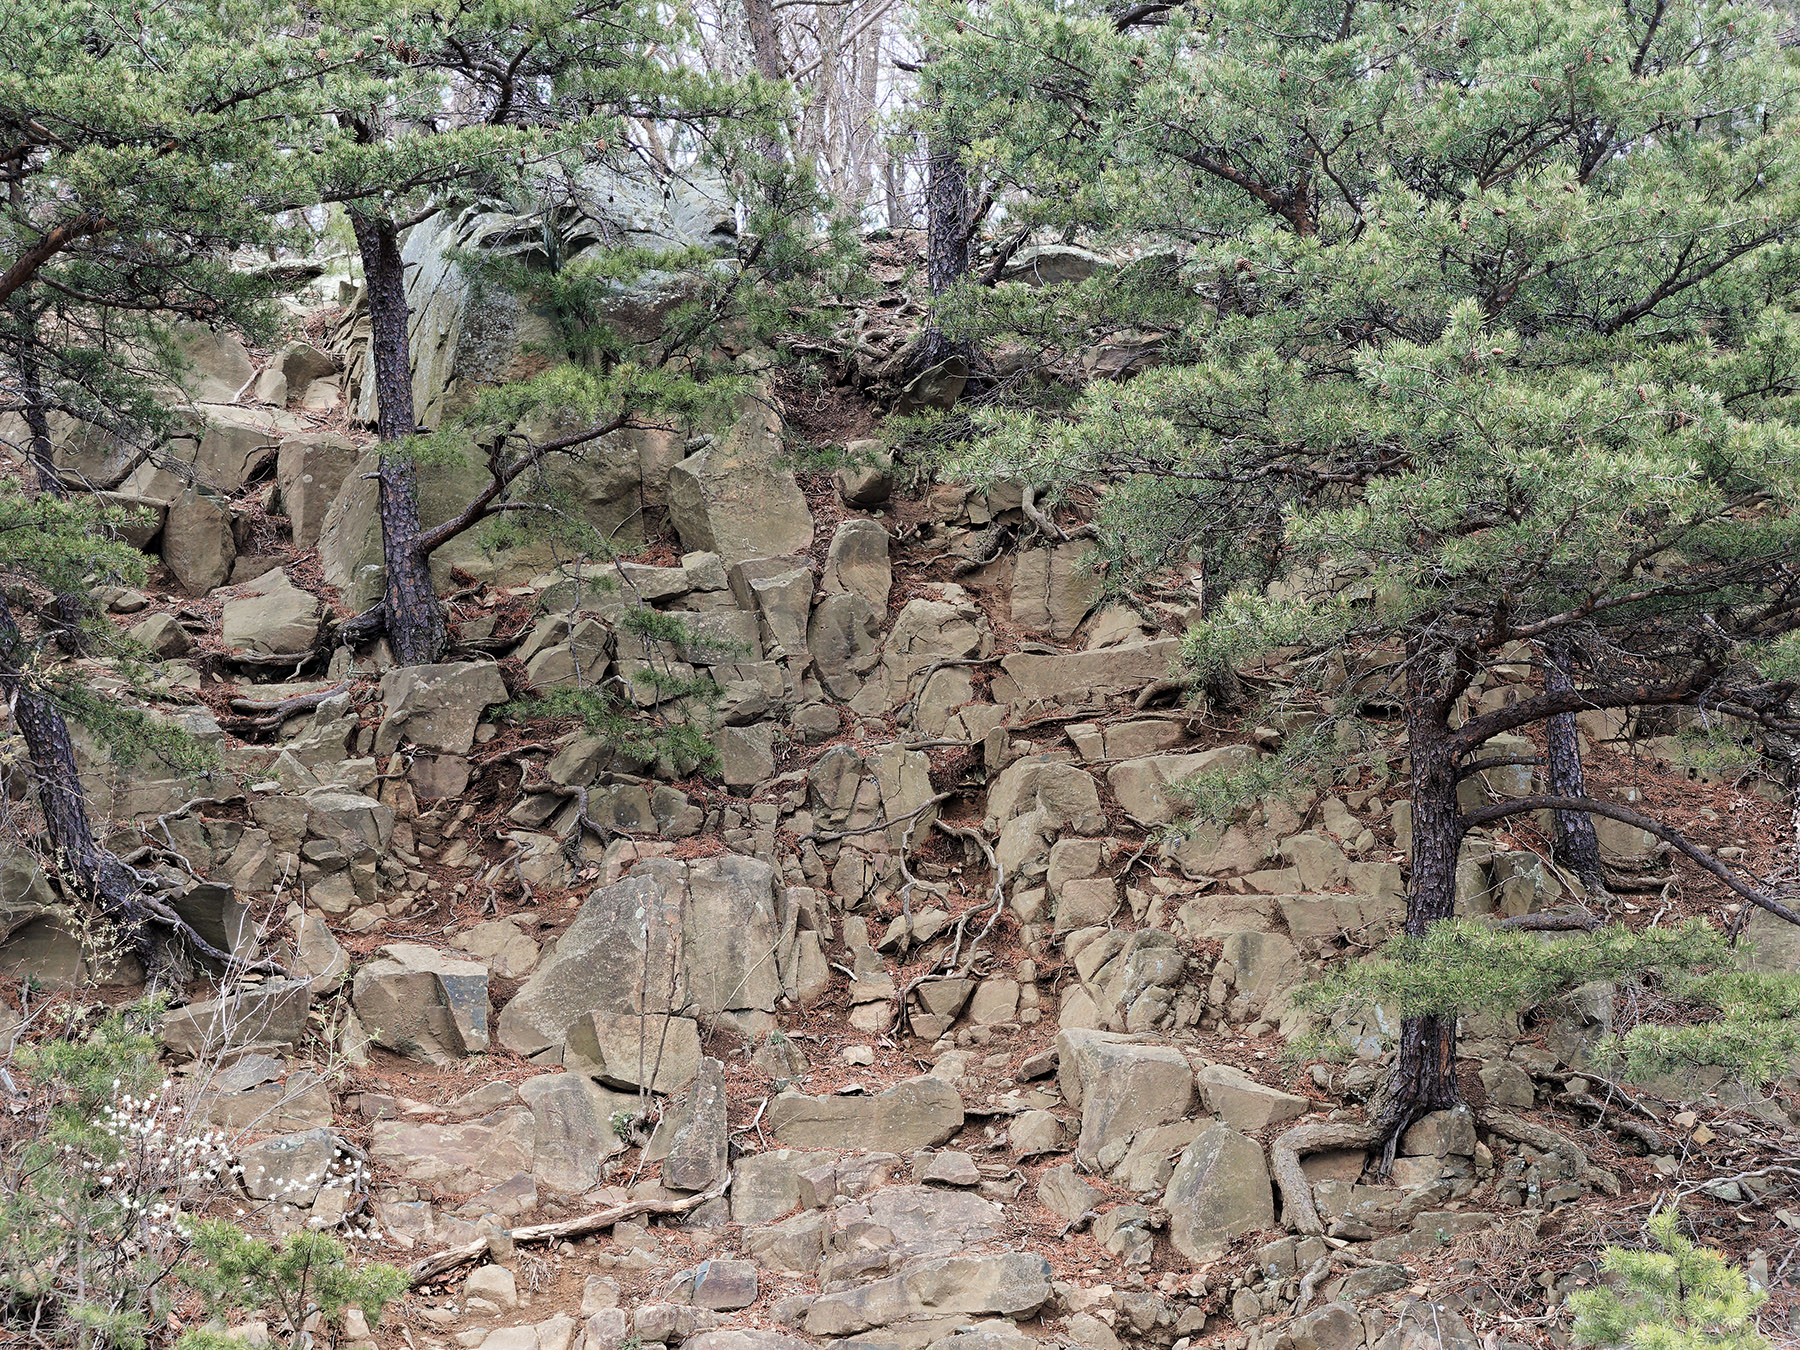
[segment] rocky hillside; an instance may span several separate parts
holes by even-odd
[[[1469,1105],[1415,1124],[1384,1183],[1336,1126],[1359,1119],[1394,1029],[1382,1011],[1317,1029],[1290,1006],[1296,984],[1379,943],[1401,917],[1408,836],[1402,745],[1337,791],[1271,794],[1249,816],[1164,834],[1183,814],[1171,783],[1277,749],[1282,732],[1206,720],[1166,680],[1188,602],[1102,607],[1073,514],[1048,520],[1023,490],[903,489],[873,443],[852,446],[849,469],[797,475],[782,451],[796,424],[827,415],[797,395],[752,405],[717,440],[621,435],[569,472],[585,517],[626,541],[632,562],[575,562],[536,542],[439,558],[454,617],[451,659],[411,670],[333,644],[336,625],[378,592],[379,534],[357,406],[356,317],[324,279],[301,314],[314,337],[266,354],[198,333],[194,435],[154,458],[71,447],[65,467],[155,516],[153,585],[96,597],[158,659],[158,711],[219,748],[222,769],[197,777],[88,758],[88,783],[115,850],[163,876],[179,911],[220,947],[278,963],[282,975],[199,970],[161,1032],[180,1089],[234,1141],[252,1225],[349,1229],[387,1259],[413,1263],[414,1292],[364,1339],[419,1350],[1031,1349],[1034,1343],[1304,1350],[1539,1343],[1566,1333],[1565,1294],[1590,1283],[1604,1242],[1635,1239],[1651,1201],[1674,1194],[1792,1315],[1800,1226],[1794,1094],[1754,1097],[1700,1074],[1655,1092],[1608,1083],[1586,1059],[1596,1040],[1643,1014],[1604,985],[1526,1021],[1470,1018],[1459,1065]],[[1673,807],[1712,850],[1773,867],[1787,835],[1785,804],[1671,766],[1663,727],[1595,716],[1583,722],[1596,790]],[[0,911],[0,975],[33,1000],[134,996],[144,973],[94,950],[37,865],[17,854]],[[637,677],[649,670],[717,684],[716,776],[634,757],[572,716],[526,715],[519,701],[621,677],[647,720],[710,716]],[[1470,841],[1458,874],[1468,914],[1550,912],[1568,892],[1540,836],[1528,826]],[[448,301],[433,309],[421,407],[441,408],[494,350]],[[1607,822],[1601,841],[1620,864],[1663,879],[1636,902],[1677,912],[1717,900],[1705,875]],[[661,641],[621,618],[642,605],[683,618],[692,640]],[[426,474],[427,523],[467,490],[454,467]],[[1482,707],[1506,702],[1535,674],[1526,663],[1477,683]],[[1752,921],[1763,961],[1800,963],[1794,933]],[[836,390],[838,440],[866,434],[878,414]],[[1504,768],[1469,790],[1522,795],[1532,770]],[[121,682],[98,660],[82,676],[103,691]]]

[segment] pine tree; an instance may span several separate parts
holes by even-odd
[[[1572,1294],[1570,1302],[1576,1316],[1573,1334],[1578,1346],[1628,1347],[1632,1350],[1763,1350],[1769,1343],[1755,1327],[1755,1312],[1767,1299],[1767,1292],[1752,1288],[1743,1270],[1731,1265],[1720,1251],[1699,1245],[1680,1233],[1680,1212],[1672,1206],[1655,1212],[1647,1225],[1654,1248],[1607,1247],[1600,1267],[1612,1283]]]
[[[49,637],[118,643],[82,600],[94,587],[142,577],[144,559],[118,537],[125,518],[57,470],[51,443],[56,418],[97,436],[154,448],[177,417],[167,391],[182,381],[185,363],[169,333],[173,320],[251,322],[263,284],[228,265],[233,246],[269,237],[271,213],[293,190],[280,136],[285,119],[308,115],[318,77],[348,57],[306,29],[291,6],[230,0],[145,6],[109,0],[54,0],[6,9],[0,24],[0,169],[8,190],[0,201],[0,410],[20,447],[25,479],[0,485],[0,686],[27,749],[46,834],[68,895],[114,923],[125,946],[154,970],[172,938],[207,957],[230,960],[193,931],[139,874],[101,847],[89,818],[68,723],[75,719],[132,754],[151,748],[192,765],[195,750],[141,715],[98,698],[44,658]]]
[[[386,581],[383,601],[347,628],[354,639],[385,631],[403,665],[435,661],[446,645],[445,615],[430,583],[429,558],[434,549],[491,516],[523,506],[510,493],[515,481],[553,455],[569,453],[667,409],[671,384],[694,375],[695,344],[756,304],[746,293],[758,286],[778,287],[798,267],[795,221],[808,233],[824,207],[801,172],[767,157],[777,97],[767,84],[720,82],[672,68],[659,55],[667,43],[666,11],[650,3],[574,5],[545,0],[492,0],[460,6],[448,20],[436,5],[343,0],[343,19],[365,31],[371,60],[339,81],[329,125],[314,166],[317,199],[347,208],[366,276],[380,455],[380,501]],[[654,266],[692,269],[697,296],[649,352],[623,353],[615,343],[589,347],[585,388],[561,362],[551,376],[483,403],[482,415],[505,413],[499,422],[465,418],[459,431],[479,431],[491,481],[455,518],[426,530],[419,517],[416,459],[422,444],[415,416],[400,235],[459,196],[501,195],[527,199],[561,173],[629,153],[626,118],[652,119],[684,129],[691,144],[740,155],[751,188],[751,228],[736,259],[660,256]],[[584,269],[590,285],[616,284],[652,268],[652,259],[625,254]],[[568,430],[540,439],[521,419],[552,408],[548,394],[563,400],[556,412]]]
[[[1200,680],[1277,649],[1313,675],[1315,715],[1347,719],[1397,706],[1407,731],[1413,840],[1405,933],[1417,941],[1454,912],[1456,857],[1468,832],[1533,810],[1612,816],[1662,836],[1746,900],[1799,922],[1795,913],[1652,817],[1568,791],[1567,739],[1549,792],[1463,809],[1457,787],[1474,773],[1537,758],[1484,749],[1492,739],[1588,709],[1691,706],[1761,726],[1791,727],[1800,577],[1794,549],[1800,445],[1794,422],[1800,327],[1789,303],[1800,275],[1800,145],[1793,61],[1763,7],[1713,3],[1423,4],[1254,0],[1109,12],[1045,0],[935,7],[938,87],[985,183],[1034,222],[1128,249],[1128,262],[1083,284],[1050,292],[964,289],[961,332],[1033,345],[1057,358],[1124,330],[1154,355],[1128,384],[1046,382],[1031,406],[991,404],[950,429],[973,430],[945,453],[950,473],[1099,488],[1098,539],[1120,591],[1193,566],[1204,580],[1203,617],[1183,642],[1188,678]],[[1379,1121],[1390,1138],[1418,1115],[1456,1101],[1454,1013],[1409,1015]],[[1541,691],[1479,714],[1465,697],[1479,673],[1509,660],[1556,668]]]

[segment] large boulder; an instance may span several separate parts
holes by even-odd
[[[1118,803],[1142,825],[1168,824],[1184,813],[1180,803],[1170,790],[1171,786],[1203,773],[1230,772],[1260,757],[1260,752],[1248,745],[1231,745],[1190,754],[1164,754],[1135,759],[1113,765],[1106,774]]]
[[[478,962],[456,959],[435,949],[412,943],[397,943],[380,948],[380,958],[358,969],[353,984],[353,1007],[373,1041],[405,1057],[441,1064],[486,1050],[488,1043],[488,971]]]
[[[636,446],[612,436],[584,448],[579,457],[553,456],[545,466],[549,487],[569,504],[568,511],[623,551],[642,546],[641,460]],[[323,516],[317,543],[323,580],[339,589],[347,603],[360,610],[381,597],[385,575],[378,504],[377,455],[368,453],[355,464]],[[431,574],[440,591],[452,585],[452,571],[459,569],[480,580],[503,584],[527,582],[558,562],[558,545],[541,531],[531,531],[506,547],[488,548],[479,530],[469,530],[445,542],[431,553]],[[448,456],[417,468],[421,523],[430,529],[463,512],[472,497],[492,481],[487,467],[472,456]]]
[[[372,1127],[370,1159],[385,1166],[404,1181],[457,1194],[470,1194],[532,1170],[536,1133],[534,1112],[526,1107],[514,1106],[477,1120],[445,1125],[379,1120]]]
[[[1165,1193],[1164,1204],[1170,1214],[1169,1233],[1173,1245],[1192,1261],[1215,1259],[1239,1235],[1274,1228],[1273,1193],[1261,1145],[1220,1122],[1201,1133],[1181,1155]]]
[[[717,443],[695,452],[669,470],[670,518],[687,549],[715,553],[727,563],[805,552],[811,547],[814,525],[812,514],[790,468],[781,459],[780,418],[766,403],[752,399],[732,430]]]
[[[391,670],[381,680],[385,715],[376,733],[375,754],[386,757],[403,742],[434,753],[464,755],[473,747],[476,728],[486,708],[507,701],[508,694],[497,664],[490,660],[407,667]]]
[[[702,1017],[742,1011],[772,1012],[781,992],[779,971],[792,940],[779,918],[774,868],[758,860],[733,854],[685,861],[658,858],[641,863],[632,876],[592,892],[568,930],[500,1016],[498,1034],[502,1045],[526,1055],[563,1043],[574,1023],[588,1013],[655,1013],[682,1008]]]
[[[449,207],[408,230],[403,240],[415,409],[421,425],[433,428],[483,386],[532,373],[533,346],[552,336],[548,321],[506,286],[475,287],[458,257],[478,253],[507,258],[527,267],[547,268],[601,256],[623,245],[654,253],[695,247],[712,252],[729,247],[736,234],[731,194],[723,183],[691,168],[664,176],[595,165],[556,185],[560,206],[547,214],[529,205],[515,214],[490,199]],[[659,333],[663,315],[695,293],[687,274],[651,270],[597,298],[593,318],[631,341],[649,341]],[[343,379],[360,420],[374,421],[374,383],[367,355],[368,318],[360,296],[344,336],[353,349]]]
[[[295,547],[306,550],[317,545],[327,512],[356,465],[361,451],[345,437],[329,434],[309,434],[286,438],[278,447],[276,473],[283,508],[292,528]]]
[[[1058,1033],[1058,1081],[1068,1102],[1081,1110],[1081,1130],[1076,1148],[1077,1156],[1089,1166],[1114,1164],[1110,1152],[1123,1153],[1123,1147],[1138,1130],[1183,1119],[1194,1105],[1194,1071],[1185,1056],[1171,1046],[1144,1043],[1124,1036],[1100,1031],[1068,1029]]]
[[[1177,639],[1163,639],[1087,652],[1060,654],[1014,653],[1000,659],[1001,671],[992,682],[991,695],[996,703],[1043,701],[1084,704],[1099,697],[1138,690],[1155,680],[1168,677],[1180,647]]]
[[[184,591],[198,596],[227,581],[236,553],[230,517],[224,502],[205,489],[189,486],[170,502],[162,535],[163,561]]]
[[[613,1125],[615,1115],[637,1111],[636,1097],[603,1089],[579,1074],[562,1073],[539,1076],[521,1083],[518,1092],[533,1112],[534,1138],[532,1169],[535,1180],[548,1189],[570,1192],[586,1191],[599,1183],[605,1161],[626,1147]]]
[[[166,1049],[177,1056],[194,1057],[251,1047],[286,1048],[296,1044],[304,1033],[312,995],[305,980],[279,980],[250,986],[237,993],[175,1009],[165,1014],[160,1032]]]
[[[927,1076],[907,1080],[874,1096],[780,1094],[770,1102],[766,1117],[769,1132],[783,1143],[802,1148],[905,1152],[942,1143],[961,1129],[965,1119],[961,1097],[949,1083]]]
[[[222,611],[222,638],[227,648],[256,654],[297,655],[310,651],[319,631],[319,603],[315,596],[294,586],[279,567],[241,588],[247,593],[224,604]]]
[[[1093,607],[1101,593],[1100,579],[1091,564],[1097,555],[1091,544],[1075,541],[1050,548],[1028,549],[1019,555],[1014,565],[1010,610],[1012,621],[1027,631],[1063,640],[1074,634]]]
[[[1035,1313],[1049,1299],[1051,1270],[1048,1260],[1033,1252],[1010,1252],[993,1255],[960,1255],[919,1261],[897,1275],[851,1289],[821,1295],[809,1305],[803,1328],[814,1336],[845,1337],[870,1328],[929,1318],[988,1316],[1023,1318]]]
[[[866,518],[853,518],[840,523],[831,539],[821,583],[826,594],[847,593],[862,596],[877,614],[885,616],[892,582],[888,532],[878,521]]]
[[[234,334],[221,330],[214,330],[197,321],[182,321],[171,328],[170,337],[182,363],[179,379],[182,392],[193,400],[229,403],[251,381],[255,372],[247,351]]]

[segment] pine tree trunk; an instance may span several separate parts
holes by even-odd
[[[49,403],[43,387],[39,365],[32,355],[29,331],[22,343],[19,362],[22,415],[28,430],[27,451],[38,492],[64,499],[70,497],[70,490],[56,470],[49,418]],[[89,612],[86,597],[73,591],[55,595],[48,618],[55,628],[55,640],[63,650],[73,653],[85,649],[87,644],[80,625]]]
[[[1605,875],[1592,818],[1583,812],[1553,811],[1553,857],[1574,872],[1591,892],[1605,890]],[[1585,797],[1586,790],[1575,714],[1561,714],[1549,719],[1547,726],[1548,791],[1555,797]],[[1566,641],[1556,639],[1546,644],[1547,664],[1545,682],[1547,692],[1564,692],[1574,688],[1571,651]]]
[[[1405,933],[1420,938],[1432,924],[1454,915],[1456,867],[1462,836],[1456,801],[1456,756],[1449,739],[1446,701],[1416,675],[1409,676],[1408,705],[1409,754],[1411,770],[1412,850]],[[1381,1170],[1385,1172],[1401,1133],[1420,1116],[1453,1106],[1458,1099],[1455,1077],[1456,1017],[1429,1015],[1404,1017],[1395,1065],[1386,1086],[1376,1121],[1383,1130],[1384,1151]]]
[[[955,356],[967,357],[966,349],[945,337],[939,326],[938,300],[966,276],[969,266],[968,218],[970,209],[967,174],[955,145],[936,138],[928,144],[926,201],[927,211],[927,279],[932,307],[916,363],[917,370],[926,371]]]
[[[92,906],[115,924],[124,946],[150,966],[152,953],[146,912],[136,898],[136,887],[123,867],[97,846],[88,817],[74,749],[65,718],[55,704],[26,678],[21,663],[22,635],[4,598],[0,596],[0,686],[28,752],[47,839],[56,854],[65,887],[81,902]]]
[[[397,660],[406,666],[432,663],[441,657],[447,637],[446,617],[432,585],[428,557],[419,544],[422,535],[416,469],[403,455],[384,452],[380,457],[378,481],[385,573],[383,620]],[[370,350],[376,389],[378,437],[385,446],[402,441],[416,430],[403,269],[394,223],[384,217],[373,217],[351,210],[350,216],[365,270],[371,326]]]
[[[19,363],[23,413],[29,434],[27,452],[33,470],[37,490],[63,498],[69,497],[69,490],[56,470],[47,406],[38,365],[30,350],[30,338],[28,334],[22,341]]]

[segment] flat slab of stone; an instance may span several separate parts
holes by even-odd
[[[949,1083],[927,1076],[907,1080],[875,1096],[809,1096],[785,1092],[771,1101],[766,1119],[769,1132],[782,1143],[798,1148],[876,1150],[901,1152],[938,1145],[962,1129],[964,1118],[962,1099]]]

